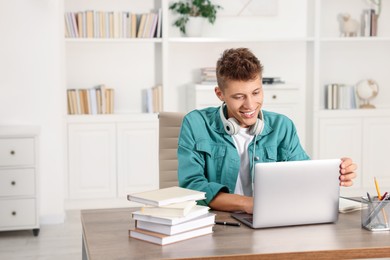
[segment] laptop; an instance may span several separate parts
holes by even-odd
[[[330,159],[328,160],[317,160],[297,161],[281,162],[259,163],[255,164],[254,189],[254,200],[253,215],[242,213],[233,213],[232,217],[253,228],[263,228],[287,226],[337,222],[338,217],[339,201],[339,172],[341,159]]]

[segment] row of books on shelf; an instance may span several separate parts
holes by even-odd
[[[78,89],[67,89],[68,114],[72,115],[79,114],[112,114],[114,111],[114,89],[108,88],[104,85],[100,85],[95,87],[90,88]]]
[[[359,102],[358,98],[356,94],[356,86],[354,85],[340,84],[333,83],[335,84],[330,84],[326,85],[326,108],[329,109],[354,109],[358,108]]]
[[[147,113],[158,113],[163,111],[163,101],[162,86],[160,85],[156,85],[156,86],[144,90],[143,94],[144,98],[144,107],[143,111]]]
[[[209,212],[209,207],[205,206],[197,205],[196,201],[205,199],[205,193],[175,186],[173,187],[133,194],[129,194],[126,198],[130,201],[141,203],[145,205],[138,211],[132,213],[132,217],[135,221],[135,226],[129,230],[129,236],[136,239],[160,245],[165,245],[212,233],[215,222],[215,214]]]
[[[110,12],[89,10],[76,12],[65,12],[65,37],[72,38],[161,38],[162,30],[162,17],[161,9],[147,13],[136,14],[129,12]]]
[[[378,16],[379,16],[375,11],[374,9],[367,9],[363,10],[361,18],[361,36],[367,36],[365,37],[373,36],[377,36]]]

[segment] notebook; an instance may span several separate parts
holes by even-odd
[[[241,213],[233,213],[232,217],[253,228],[262,228],[286,226],[312,224],[336,222],[338,218],[339,200],[339,170],[341,159],[330,159],[328,160],[317,160],[297,161],[281,162],[259,163],[255,164],[254,183],[254,202],[253,215]]]

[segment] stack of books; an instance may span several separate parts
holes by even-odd
[[[208,84],[213,84],[213,85],[217,84],[216,72],[216,68],[214,67],[205,67],[200,69],[201,75],[201,84],[210,85]]]
[[[175,186],[173,187],[140,193],[128,195],[128,200],[146,205],[140,210],[132,213],[132,217],[135,221],[135,228],[128,231],[130,237],[160,245],[165,245],[212,233],[215,222],[215,214],[209,212],[209,207],[197,205],[195,201],[205,199],[205,193]]]

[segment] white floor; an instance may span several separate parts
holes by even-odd
[[[57,225],[45,225],[40,227],[40,234],[36,237],[33,235],[31,230],[15,231],[10,231],[0,232],[0,259],[14,260],[18,259],[29,260],[47,260],[51,259],[68,260],[73,260],[82,259],[82,243],[80,215],[80,211],[67,211],[65,223]]]

